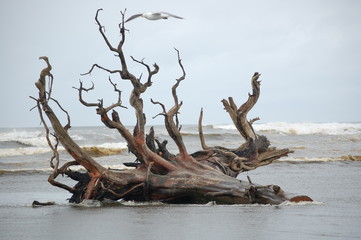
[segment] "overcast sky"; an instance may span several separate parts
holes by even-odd
[[[137,76],[144,72],[144,68],[131,62],[130,55],[149,64],[157,63],[161,70],[153,79],[153,85],[143,96],[149,124],[158,124],[164,121],[159,117],[153,121],[153,116],[160,112],[160,108],[149,103],[150,97],[171,107],[171,87],[181,74],[174,47],[180,50],[187,76],[178,89],[178,97],[185,103],[181,109],[180,121],[184,124],[197,124],[200,108],[204,107],[204,124],[227,124],[232,123],[221,103],[221,99],[233,96],[238,105],[244,102],[251,90],[250,79],[255,71],[261,72],[261,95],[257,104],[249,114],[249,118],[260,117],[262,122],[348,122],[361,121],[361,0],[303,0],[283,1],[255,0],[251,1],[235,0],[211,1],[207,0],[157,1],[144,0],[90,1],[0,0],[0,11],[1,40],[0,49],[0,92],[1,108],[0,127],[28,127],[39,126],[38,111],[29,111],[36,103],[28,97],[38,95],[34,85],[46,64],[38,60],[38,56],[48,56],[53,67],[54,83],[53,94],[70,113],[73,126],[101,125],[99,118],[95,113],[95,109],[82,106],[77,99],[77,91],[71,87],[78,86],[80,79],[88,86],[94,81],[95,91],[84,96],[91,103],[103,97],[105,104],[112,104],[117,98],[107,80],[109,75],[99,70],[85,77],[79,75],[88,71],[94,62],[111,69],[119,68],[119,63],[106,46],[97,29],[94,18],[97,8],[104,8],[99,17],[112,44],[117,44],[119,37],[118,25],[121,17],[120,11],[127,8],[126,16],[147,11],[165,11],[184,17],[184,20],[174,19],[150,21],[139,17],[126,25],[129,30],[124,48],[129,64],[129,70]],[[123,104],[129,107],[128,98],[130,90],[130,82],[119,79],[119,75],[112,75],[112,79],[123,92]],[[118,109],[122,120],[126,124],[134,124],[134,110]]]

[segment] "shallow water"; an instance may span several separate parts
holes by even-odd
[[[310,204],[282,204],[278,206],[262,205],[174,205],[154,203],[150,204],[122,203],[98,207],[75,206],[67,204],[65,200],[70,195],[62,190],[50,186],[46,181],[47,175],[43,173],[33,174],[16,174],[15,178],[7,174],[0,175],[1,188],[0,207],[0,239],[116,239],[259,239],[358,239],[361,235],[361,189],[358,184],[361,179],[361,162],[328,162],[295,164],[284,162],[279,162],[260,168],[248,173],[253,182],[264,184],[278,184],[287,192],[309,195],[317,202]],[[33,200],[46,201],[50,200],[56,201],[59,205],[33,208],[30,204]],[[243,174],[238,178],[245,179],[247,174]]]
[[[19,129],[0,129],[0,239],[158,239],[350,239],[361,239],[361,189],[359,185],[361,181],[361,162],[346,161],[342,156],[361,156],[361,123],[268,123],[254,125],[257,132],[268,137],[273,147],[293,149],[295,153],[274,163],[240,175],[239,179],[247,181],[247,173],[253,182],[265,185],[274,184],[281,186],[285,192],[294,195],[308,195],[316,201],[311,204],[294,204],[286,203],[278,206],[262,205],[215,205],[211,203],[204,205],[173,205],[156,203],[144,204],[125,202],[102,205],[97,203],[72,206],[65,200],[71,196],[63,190],[51,186],[47,181],[50,169],[49,164],[51,153],[45,139],[43,130],[39,128]],[[120,168],[125,161],[134,161],[134,157],[127,153],[124,142],[117,132],[101,127],[80,127],[70,129],[71,135],[80,146],[104,150],[103,155],[95,158],[99,163],[107,167]],[[230,148],[239,146],[243,140],[232,125],[209,125],[204,127],[206,141],[209,146],[219,145]],[[189,152],[198,151],[200,147],[196,125],[183,126],[182,133]],[[55,201],[57,205],[32,208],[31,204],[35,199],[41,202]],[[160,140],[169,139],[164,128],[157,126],[155,131]],[[60,150],[61,163],[71,159],[65,152]],[[169,140],[168,149],[172,152],[177,152],[174,144]],[[120,154],[107,155],[107,149],[111,152],[124,149]],[[73,185],[70,179],[64,178],[62,182]]]

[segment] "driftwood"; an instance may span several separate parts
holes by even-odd
[[[149,134],[145,134],[146,117],[143,111],[143,101],[141,96],[152,84],[152,77],[159,72],[159,67],[156,63],[151,67],[142,60],[130,58],[135,62],[144,66],[147,72],[147,79],[143,82],[129,71],[123,48],[126,36],[126,30],[124,24],[124,12],[119,26],[121,39],[116,47],[112,45],[105,34],[104,29],[99,20],[100,8],[96,13],[95,20],[98,26],[98,30],[109,49],[120,60],[120,70],[111,70],[97,64],[93,65],[85,75],[97,69],[101,69],[111,74],[119,75],[121,79],[129,81],[133,87],[129,101],[135,112],[137,122],[132,133],[122,124],[121,119],[115,108],[122,107],[121,92],[116,84],[109,78],[110,83],[118,95],[117,102],[109,106],[104,106],[102,100],[90,103],[84,100],[82,92],[94,90],[94,85],[86,89],[81,81],[78,88],[79,100],[85,107],[94,107],[104,125],[119,132],[128,144],[128,149],[135,157],[135,162],[125,164],[134,168],[119,171],[111,170],[100,165],[85,151],[75,143],[68,133],[70,126],[70,117],[57,101],[51,97],[53,77],[51,73],[52,67],[47,57],[41,57],[48,66],[42,70],[36,85],[39,91],[39,98],[32,98],[36,101],[40,117],[45,129],[48,142],[54,154],[51,160],[52,173],[48,179],[51,184],[69,191],[72,195],[70,202],[78,203],[86,199],[102,200],[106,199],[115,200],[122,199],[140,201],[160,201],[170,203],[206,203],[211,201],[227,204],[246,204],[250,203],[277,204],[289,199],[278,185],[261,186],[248,181],[240,181],[235,177],[242,172],[249,171],[261,166],[269,164],[278,159],[292,152],[288,149],[278,149],[271,147],[266,137],[258,135],[253,129],[252,123],[258,119],[248,120],[247,115],[259,98],[260,92],[260,74],[256,72],[251,79],[252,93],[244,104],[238,108],[232,97],[222,101],[234,124],[245,141],[240,147],[233,149],[217,146],[207,146],[203,134],[202,125],[203,109],[199,118],[199,133],[202,149],[194,153],[188,153],[182,138],[178,116],[182,103],[178,100],[177,89],[186,76],[178,50],[176,50],[178,61],[182,74],[176,81],[172,89],[174,104],[169,110],[160,102],[151,99],[152,103],[160,106],[161,111],[157,116],[163,116],[166,129],[178,148],[178,154],[171,153],[166,149],[167,141],[159,142],[155,137],[155,133],[152,127]],[[59,167],[59,154],[57,149],[59,142],[75,160]],[[53,101],[68,115],[68,121],[63,127],[50,105]],[[61,174],[67,176],[78,182],[74,187],[68,186],[55,180]],[[84,172],[70,170],[72,165],[80,165],[84,167]],[[44,113],[51,124],[55,133],[51,134],[44,118]],[[50,85],[46,86],[46,78],[50,78]],[[50,134],[55,138],[55,145],[50,139]],[[296,199],[308,200],[302,196]]]
[[[40,202],[35,200],[34,202],[33,200],[32,207],[49,206],[55,205],[55,202]]]

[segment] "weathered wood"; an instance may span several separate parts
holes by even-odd
[[[41,202],[34,200],[32,204],[32,208],[33,207],[48,206],[55,205],[55,202]]]
[[[289,199],[284,193],[279,186],[273,185],[261,186],[253,183],[237,180],[235,176],[244,171],[248,171],[267,164],[288,154],[291,150],[283,149],[269,148],[270,143],[266,137],[255,133],[251,123],[258,119],[247,120],[247,115],[259,98],[260,88],[259,73],[254,74],[251,81],[253,91],[246,102],[238,108],[232,97],[222,101],[225,108],[239,132],[246,142],[236,149],[228,149],[220,146],[208,147],[205,142],[202,127],[203,109],[198,124],[201,143],[203,150],[189,154],[183,141],[178,116],[182,103],[178,98],[176,91],[180,84],[186,77],[186,73],[181,61],[179,52],[176,48],[178,64],[182,73],[172,88],[172,93],[174,104],[168,111],[163,103],[151,101],[161,106],[162,112],[156,116],[163,116],[167,132],[178,148],[179,153],[175,154],[168,151],[166,147],[167,141],[160,142],[155,136],[154,128],[151,128],[149,134],[145,134],[146,117],[143,110],[143,100],[141,96],[152,84],[152,77],[159,72],[158,64],[153,64],[153,69],[143,61],[132,59],[146,68],[148,75],[146,82],[141,82],[141,78],[137,78],[129,71],[123,50],[125,40],[124,13],[122,13],[122,21],[120,27],[121,39],[117,47],[111,45],[98,18],[102,9],[98,9],[95,18],[99,31],[110,51],[115,53],[120,62],[120,70],[110,70],[94,63],[87,75],[96,69],[100,69],[111,74],[119,74],[121,79],[129,80],[133,87],[129,102],[135,111],[136,123],[132,134],[121,122],[119,114],[113,108],[122,107],[121,93],[116,84],[109,80],[118,94],[118,98],[116,103],[106,107],[101,99],[96,103],[89,103],[83,99],[82,92],[94,90],[94,84],[89,88],[85,88],[81,81],[79,89],[79,100],[85,107],[95,107],[96,111],[104,125],[111,129],[117,130],[127,143],[129,151],[135,155],[135,162],[125,164],[134,168],[119,171],[105,168],[98,163],[85,151],[77,145],[69,135],[67,131],[70,127],[70,117],[67,125],[63,128],[54,111],[49,106],[52,84],[47,92],[45,77],[51,77],[51,65],[47,57],[42,57],[48,66],[41,71],[40,78],[36,84],[39,91],[39,97],[35,99],[38,105],[39,114],[44,126],[48,130],[42,113],[44,112],[51,124],[57,140],[75,160],[64,164],[60,169],[57,163],[52,165],[54,171],[49,178],[49,182],[55,186],[62,188],[73,194],[69,201],[77,203],[85,199],[103,200],[108,199],[115,200],[122,199],[140,201],[146,201],[155,200],[172,203],[205,203],[211,201],[226,204],[242,204],[247,203],[278,204]],[[59,174],[64,174],[78,182],[73,188],[55,181]],[[83,165],[85,172],[72,171],[70,167],[76,164]],[[49,145],[54,153],[54,158],[58,159],[59,154],[56,147],[48,140]],[[111,119],[107,114],[112,110]],[[307,198],[294,198],[298,200]]]

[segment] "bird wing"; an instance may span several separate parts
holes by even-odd
[[[136,14],[128,18],[125,22],[131,21],[132,20],[143,15],[144,14]]]
[[[169,15],[171,17],[178,18],[179,19],[183,19],[183,18],[169,13],[165,12],[161,12],[161,13]]]

